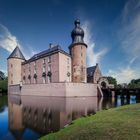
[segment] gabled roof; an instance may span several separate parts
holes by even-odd
[[[41,52],[37,54],[36,54],[28,60],[25,62],[24,63],[32,62],[33,61],[44,57],[49,56],[56,53],[60,52],[70,57],[70,54],[69,54],[63,50],[61,48],[59,45],[57,45],[53,47]]]
[[[87,68],[87,76],[93,76],[94,72],[95,72],[96,68],[97,65],[90,67]]]
[[[16,48],[14,50],[7,59],[14,58],[22,59],[25,60],[25,58],[20,50],[18,46],[16,46]]]

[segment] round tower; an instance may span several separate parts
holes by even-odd
[[[21,77],[21,70],[22,72],[21,68],[22,61],[23,63],[25,60],[25,58],[20,50],[18,46],[17,46],[7,59],[8,76],[8,86],[11,85],[21,84],[20,83],[22,78]]]
[[[80,26],[80,20],[75,20],[74,25],[75,23],[75,28],[72,30],[71,35],[72,39],[72,43],[69,47],[70,52],[72,59],[72,82],[87,82],[87,78],[86,65],[86,54],[87,46],[84,42],[83,37],[84,39],[84,32],[82,28]]]

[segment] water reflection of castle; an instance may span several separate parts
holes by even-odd
[[[12,132],[17,132],[17,131],[21,132],[21,138],[24,131],[27,127],[38,132],[42,134],[42,133],[45,134],[54,131],[56,131],[63,127],[72,122],[72,120],[76,119],[82,116],[86,116],[92,114],[93,114],[102,107],[102,102],[103,101],[98,98],[94,97],[78,98],[66,98],[46,97],[35,97],[35,96],[30,98],[27,96],[9,96],[9,126],[11,131],[12,129]],[[107,104],[109,105],[110,104],[111,106],[111,103]]]
[[[124,99],[120,98],[107,98],[109,99],[104,98],[88,97],[73,98],[53,97],[39,97],[33,96],[29,98],[28,96],[24,96],[10,95],[9,98],[9,127],[12,133],[15,135],[16,139],[20,140],[26,129],[29,128],[40,134],[45,134],[56,131],[63,127],[72,122],[72,120],[76,119],[82,116],[85,116],[96,113],[96,111],[100,110],[101,109],[108,109],[108,108],[126,104],[133,103],[133,98],[130,102],[130,98],[128,101],[128,98]]]

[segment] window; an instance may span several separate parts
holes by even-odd
[[[81,51],[81,56],[82,58],[83,54]]]
[[[47,77],[43,76],[43,81],[44,85],[46,82],[46,78]]]
[[[43,67],[43,72],[47,71],[44,69],[46,68],[44,64]]]
[[[84,70],[83,66],[81,69],[82,73]]]
[[[11,69],[13,66],[13,64],[11,64]]]
[[[45,63],[45,59],[43,59],[43,66]]]
[[[29,74],[31,70],[30,67],[30,62],[29,64]]]
[[[37,78],[34,77],[34,84],[37,84]]]
[[[43,72],[47,71],[46,70],[46,66],[45,59],[43,59]]]
[[[52,62],[51,61],[51,56],[49,56],[48,59],[48,63]]]
[[[51,83],[51,76],[48,76],[48,83]]]
[[[34,73],[36,74],[36,69],[34,69]]]
[[[69,58],[67,58],[67,64],[69,64]]]
[[[31,75],[29,73],[28,78],[30,84],[31,82]]]
[[[11,79],[11,84],[13,84],[13,81]]]
[[[51,65],[48,66],[48,71],[51,71]]]
[[[31,79],[29,79],[29,84],[31,84]]]
[[[25,84],[25,80],[26,78],[24,74],[23,79],[23,84]]]
[[[35,60],[34,65],[34,73],[36,74],[37,73],[36,62]]]

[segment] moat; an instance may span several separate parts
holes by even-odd
[[[86,97],[77,97],[73,98],[73,97],[68,98],[56,97],[31,96],[24,96],[10,95],[7,100],[7,96],[0,97],[0,140],[32,140],[36,140],[42,136],[51,132],[53,132],[57,131],[62,128],[67,127],[68,124],[71,124],[72,120],[74,120],[80,117],[87,116],[93,114],[94,114],[98,111],[103,109],[107,109],[127,104],[134,104],[140,102],[140,100],[135,97],[136,96],[132,96],[128,99],[129,98],[120,98],[120,95],[116,98],[108,98]]]

